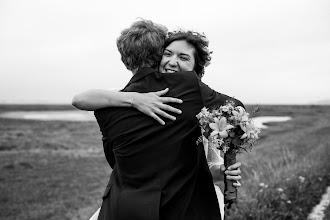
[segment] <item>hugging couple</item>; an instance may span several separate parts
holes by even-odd
[[[101,131],[104,151],[107,160],[112,169],[111,176],[103,196],[102,207],[90,218],[101,220],[124,220],[128,219],[155,220],[170,220],[174,219],[185,220],[223,220],[224,214],[223,183],[225,179],[240,180],[240,163],[235,163],[226,170],[219,152],[215,150],[209,150],[206,142],[197,141],[202,134],[196,116],[203,107],[211,108],[225,104],[227,100],[233,101],[236,105],[243,106],[241,102],[233,98],[215,91],[201,81],[206,66],[210,63],[211,57],[208,48],[208,41],[204,34],[191,31],[182,31],[168,32],[165,27],[147,20],[139,20],[123,31],[117,40],[117,46],[124,64],[133,74],[132,78],[122,90],[116,91],[93,89],[75,95],[72,102],[75,107],[84,110],[93,110]],[[238,181],[233,185],[240,186]]]

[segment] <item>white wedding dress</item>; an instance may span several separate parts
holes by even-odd
[[[220,150],[216,149],[217,148],[208,147],[208,142],[204,137],[203,140],[204,148],[209,168],[216,165],[221,165],[224,163],[223,159],[220,154]],[[220,211],[222,220],[224,219],[224,198],[223,194],[218,186],[214,184],[214,186],[218,201]],[[89,220],[97,220],[100,211],[100,207],[93,215]]]
[[[220,165],[224,164],[224,161],[220,154],[220,150],[219,150],[214,147],[210,147],[208,146],[208,142],[203,136],[203,140],[204,148],[205,152],[209,168],[210,168],[213,166]],[[224,196],[222,192],[219,187],[215,183],[214,186],[218,201],[220,211],[222,220],[224,219]]]

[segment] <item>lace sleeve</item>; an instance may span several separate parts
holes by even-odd
[[[208,144],[208,140],[207,139],[203,137],[203,143],[206,156],[208,165],[210,169],[213,166],[217,165],[221,165],[224,164],[224,161],[220,154],[220,150],[214,147],[210,147]]]

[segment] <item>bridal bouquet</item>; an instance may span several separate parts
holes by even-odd
[[[249,118],[249,113],[247,113],[243,107],[239,106],[234,107],[234,103],[228,100],[225,105],[209,110],[205,106],[197,116],[196,116],[199,121],[199,124],[203,132],[202,136],[208,140],[209,148],[216,148],[224,152],[225,167],[227,168],[236,162],[236,154],[245,151],[251,150],[253,145],[258,138],[258,134],[260,133],[260,129],[255,125],[252,118]],[[229,206],[235,202],[237,197],[237,189],[232,185],[233,181],[231,180],[225,180],[225,203]]]

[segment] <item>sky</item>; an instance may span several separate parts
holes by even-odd
[[[163,24],[170,30],[181,28],[205,33],[210,42],[209,49],[213,51],[211,65],[207,67],[203,81],[216,91],[232,96],[247,104],[313,104],[323,100],[330,100],[330,0],[278,0],[274,1],[254,0],[213,1],[209,0],[198,1],[192,0],[171,0],[158,2],[153,0],[128,1],[54,0],[0,0],[0,103],[57,103],[70,104],[74,95],[85,90],[94,88],[107,89],[124,87],[132,76],[121,61],[116,45],[116,40],[122,30],[140,18],[151,20],[156,23]]]

